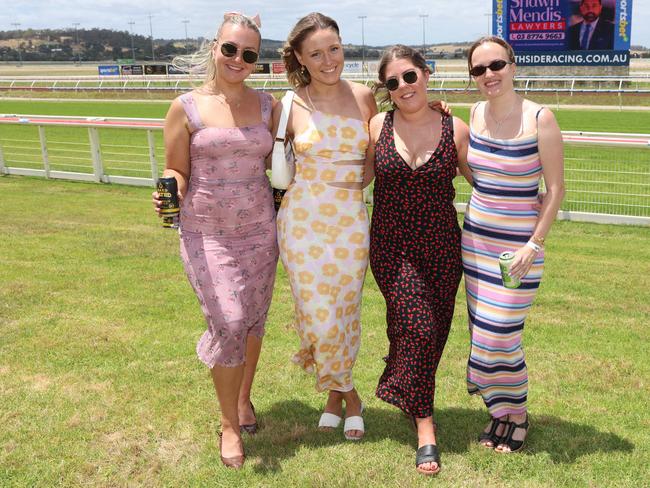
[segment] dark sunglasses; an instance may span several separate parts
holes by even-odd
[[[418,76],[416,70],[411,70],[404,72],[401,76],[404,82],[408,84],[414,84],[418,80]],[[399,81],[398,77],[391,77],[386,80],[385,84],[386,88],[390,91],[396,90],[399,86]]]
[[[470,74],[475,77],[478,77],[484,74],[488,68],[493,72],[499,71],[503,69],[508,65],[513,64],[512,62],[501,60],[494,60],[488,66],[479,65],[472,67],[469,71]]]
[[[239,49],[235,44],[228,42],[222,42],[220,49],[222,54],[226,57],[230,58],[235,57]],[[258,58],[258,53],[252,50],[248,49],[244,49],[241,56],[244,62],[248,64],[253,64],[257,62]]]

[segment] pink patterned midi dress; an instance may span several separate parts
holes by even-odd
[[[181,205],[180,228],[180,250],[186,273],[199,301],[207,323],[207,329],[197,344],[198,358],[209,367],[219,366],[234,367],[245,363],[246,339],[249,334],[261,338],[270,304],[278,257],[275,214],[270,185],[265,172],[265,157],[272,148],[272,137],[267,125],[272,112],[272,100],[269,94],[259,94],[262,117],[261,123],[249,126],[227,128],[207,127],[202,123],[191,92],[180,97],[191,130],[190,149],[191,172],[187,193]]]

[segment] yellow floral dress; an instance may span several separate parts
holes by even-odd
[[[362,190],[337,187],[336,184],[361,183],[363,178],[363,165],[357,162],[364,159],[368,143],[368,124],[364,121],[314,110],[311,114],[308,128],[293,139],[296,158],[296,176],[283,198],[277,219],[280,256],[289,277],[295,304],[296,326],[300,340],[300,349],[292,360],[308,371],[317,373],[316,390],[350,391],[353,387],[352,370],[360,345],[360,310],[363,284],[368,264],[369,222]]]

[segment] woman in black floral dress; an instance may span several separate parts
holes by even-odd
[[[408,47],[398,45],[385,52],[379,66],[379,87],[388,88],[388,98],[397,109],[374,116],[370,124],[370,147],[367,161],[366,182],[376,175],[370,238],[370,266],[387,304],[387,333],[390,344],[385,370],[379,381],[376,393],[379,398],[398,407],[413,418],[418,432],[417,470],[424,474],[436,474],[440,469],[433,419],[433,404],[436,370],[446,342],[453,314],[456,294],[462,274],[459,227],[453,201],[455,194],[452,182],[459,168],[464,175],[469,175],[466,164],[468,129],[462,121],[434,110],[427,105],[426,89],[429,76],[428,67],[420,53]]]

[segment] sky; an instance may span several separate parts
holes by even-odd
[[[399,0],[365,0],[323,1],[255,0],[226,2],[198,0],[21,0],[5,2],[0,20],[0,30],[59,28],[73,28],[76,22],[79,29],[104,28],[129,31],[133,22],[133,33],[150,36],[150,16],[154,38],[185,39],[185,28],[189,38],[213,36],[225,12],[236,10],[248,15],[260,14],[262,21],[262,36],[267,39],[284,40],[290,29],[300,17],[316,10],[332,17],[338,22],[344,43],[362,44],[362,22],[366,45],[388,45],[398,43],[415,45],[423,43],[423,33],[427,44],[470,41],[486,34],[491,17],[492,0],[413,0],[403,3]],[[633,2],[632,29],[631,44],[650,47],[650,0],[627,0]],[[358,16],[367,16],[363,21]]]

